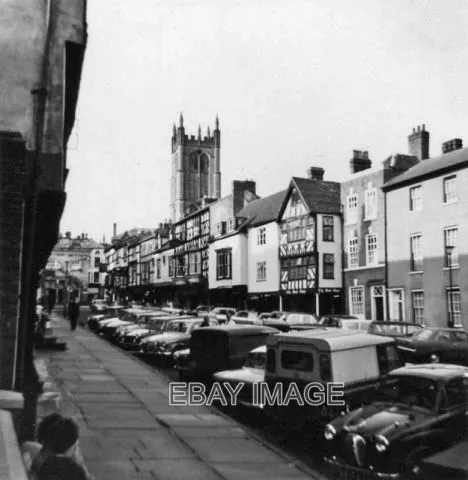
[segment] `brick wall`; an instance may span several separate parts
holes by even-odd
[[[16,134],[8,132],[0,132],[0,389],[12,389],[18,312],[20,284],[20,266],[24,207],[23,192],[26,165],[25,156],[25,145],[20,134]]]

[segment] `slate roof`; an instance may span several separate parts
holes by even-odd
[[[307,207],[311,212],[329,214],[341,214],[341,187],[340,183],[320,180],[292,177],[292,183],[295,184]],[[281,211],[285,208],[286,204],[285,201]]]
[[[439,156],[424,160],[419,163],[400,175],[384,184],[383,190],[390,190],[406,184],[411,184],[423,179],[437,176],[464,166],[468,166],[468,148],[463,148]]]
[[[245,217],[247,220],[243,226],[247,225],[253,227],[268,223],[276,220],[277,216],[287,192],[287,190],[282,190],[284,191],[277,192],[269,196],[252,201],[245,206],[237,215],[239,217]]]

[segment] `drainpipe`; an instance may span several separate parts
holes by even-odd
[[[388,281],[388,252],[387,218],[387,193],[384,189],[384,239],[385,237],[384,244],[384,251],[385,257],[384,255],[385,267],[385,303],[384,320],[389,320],[388,312],[389,308],[389,304]]]

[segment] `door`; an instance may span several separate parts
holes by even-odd
[[[378,320],[382,321],[385,320],[385,287],[381,285],[377,286],[371,286],[371,296],[372,302],[371,306],[372,316],[372,320]]]
[[[468,365],[468,334],[462,330],[460,331],[454,331],[450,332],[452,341],[450,347],[448,348],[453,349],[452,360],[458,364],[464,365]]]

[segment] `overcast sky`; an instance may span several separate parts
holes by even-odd
[[[413,128],[424,123],[431,136],[430,156],[440,155],[442,142],[458,136],[468,142],[467,42],[468,4],[463,0],[397,0],[211,1],[101,0],[88,3],[89,38],[85,59],[77,115],[78,120],[68,154],[67,203],[60,231],[86,232],[95,239],[109,238],[115,221],[119,232],[134,227],[154,227],[169,216],[172,125],[183,111],[187,135],[196,134],[200,123],[204,134],[208,125],[213,129],[215,115],[220,115],[222,195],[228,195],[234,179],[254,178],[258,194],[265,196],[287,187],[290,176],[305,176],[308,166],[323,166],[326,180],[346,180],[353,149],[368,150],[374,166],[394,152],[407,153],[407,137]]]

